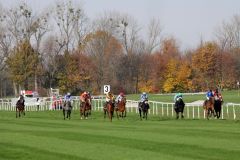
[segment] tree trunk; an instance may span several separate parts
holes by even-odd
[[[34,78],[35,88],[35,92],[38,92],[38,85],[37,80],[37,76],[36,72]]]
[[[19,94],[17,90],[17,87],[15,82],[13,82],[14,92],[15,96],[17,96]]]

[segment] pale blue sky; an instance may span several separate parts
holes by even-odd
[[[175,37],[178,41],[182,49],[190,48],[194,48],[198,45],[201,38],[206,41],[214,39],[214,32],[218,26],[220,26],[223,21],[229,21],[233,15],[238,14],[240,15],[240,0],[72,0],[75,1],[80,1],[84,5],[84,9],[87,16],[93,19],[99,15],[99,13],[103,13],[105,11],[118,11],[122,13],[126,13],[134,17],[142,28],[146,28],[147,24],[152,17],[158,18],[163,26],[163,31],[165,35],[171,35]],[[46,8],[52,5],[57,0],[24,0],[35,9],[40,9]],[[11,6],[15,3],[20,1],[18,0],[0,0],[1,4],[4,6]],[[144,29],[142,32],[144,35]]]

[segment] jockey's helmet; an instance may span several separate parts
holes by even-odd
[[[120,96],[124,96],[124,93],[122,92],[120,92]]]
[[[67,96],[70,96],[71,95],[69,91],[67,94]]]
[[[146,95],[146,92],[141,93],[144,95]]]
[[[86,96],[87,92],[85,90],[83,94],[85,94]]]
[[[176,94],[180,97],[182,97],[182,93],[180,93]]]

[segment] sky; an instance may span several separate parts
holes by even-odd
[[[71,0],[74,2],[79,2],[83,4],[83,8],[86,14],[90,19],[95,19],[98,15],[108,11],[115,11],[126,14],[131,15],[138,23],[141,27],[143,36],[146,32],[147,25],[150,21],[150,19],[154,18],[159,19],[162,27],[164,36],[172,36],[177,39],[177,43],[178,42],[181,49],[189,49],[197,47],[201,40],[206,41],[214,40],[215,36],[216,29],[222,25],[223,21],[229,22],[233,16],[237,14],[240,15],[240,0]],[[56,0],[23,0],[35,10],[41,10],[49,7],[55,4]],[[0,0],[3,7],[8,7],[12,6],[22,0]]]

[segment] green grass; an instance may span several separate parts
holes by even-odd
[[[231,90],[233,91],[223,91],[222,93],[224,100],[224,102],[240,103],[240,91],[236,90]],[[153,94],[149,94],[149,100],[163,102],[173,102],[173,99],[174,95],[165,95]],[[183,95],[184,101],[188,103],[191,102],[199,100],[205,100],[206,98],[205,94],[195,95],[184,95],[184,92]],[[131,95],[127,95],[127,99],[135,100],[139,100],[140,98],[140,94],[133,94]]]
[[[101,112],[94,112],[90,119],[86,120],[80,120],[78,111],[74,111],[71,120],[63,120],[61,111],[35,112],[27,112],[25,117],[16,119],[14,112],[10,112],[0,111],[0,160],[12,160],[16,159],[21,160],[86,160],[159,160],[202,160],[238,160],[240,151],[240,122],[229,120],[179,120],[169,119],[165,117],[149,116],[149,120],[140,121],[137,114],[129,113],[125,120],[120,120],[114,119],[111,124],[108,119],[104,120]]]

